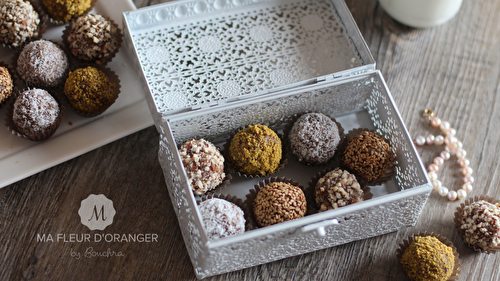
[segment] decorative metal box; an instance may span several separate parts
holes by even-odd
[[[201,278],[241,269],[296,255],[387,233],[415,224],[432,188],[387,87],[356,25],[342,0],[192,0],[167,3],[124,13],[125,34],[148,93],[147,99],[160,137],[159,157],[169,192],[196,275]],[[208,240],[195,200],[176,147],[190,139],[204,138],[222,148],[223,144],[236,129],[253,124],[265,124],[278,131],[282,130],[290,116],[308,111],[319,111],[336,118],[346,130],[359,127],[373,129],[389,140],[397,161],[396,173],[393,179],[379,186],[371,186],[372,199],[333,210],[270,226],[247,231],[243,234],[215,240]],[[290,177],[305,186],[318,168],[305,166],[290,161],[277,175]],[[231,184],[221,192],[243,198],[260,179],[241,178],[235,175]]]

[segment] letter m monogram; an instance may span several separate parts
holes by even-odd
[[[91,221],[95,214],[95,220],[98,221],[100,217],[103,220],[101,221],[106,221],[107,218],[105,217],[104,206],[105,205],[102,205],[100,211],[98,211],[97,206],[98,205],[94,205],[94,206],[91,217],[87,220],[90,221]]]

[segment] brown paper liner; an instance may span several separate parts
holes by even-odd
[[[117,29],[116,40],[117,40],[116,45],[116,49],[110,52],[108,56],[101,58],[96,58],[92,60],[87,60],[76,56],[71,52],[70,47],[70,43],[68,39],[71,32],[73,26],[78,18],[71,20],[64,30],[63,32],[62,39],[66,48],[71,59],[76,61],[75,65],[76,64],[87,63],[91,63],[99,65],[107,65],[115,57],[119,50],[123,42],[123,34],[117,23],[116,24],[113,20],[106,16],[102,15],[106,20],[110,22],[112,26],[113,26]]]
[[[335,169],[335,168],[325,169],[315,174],[308,183],[308,187],[307,192],[309,192],[308,198],[312,198],[311,203],[313,204],[307,205],[311,207],[310,213],[316,213],[320,211],[320,207],[316,199],[316,186],[319,180],[323,177],[329,172]],[[361,188],[363,192],[363,201],[369,200],[369,199],[373,198],[373,194],[371,193],[371,189],[365,181],[361,180],[356,177]],[[351,203],[354,204],[356,203]],[[343,207],[338,207],[341,208]]]
[[[9,102],[10,98],[14,96],[14,92],[15,93],[18,91],[16,85],[16,81],[17,81],[15,73],[10,65],[2,61],[0,61],[0,67],[5,67],[8,71],[11,77],[12,87],[12,88],[9,94],[8,94],[4,97],[0,97],[0,109],[6,104]]]
[[[76,113],[81,116],[86,117],[94,117],[99,115],[106,111],[110,107],[114,104],[116,100],[119,96],[121,89],[120,80],[117,74],[111,69],[101,65],[91,64],[82,64],[76,65],[71,67],[67,74],[64,78],[64,82],[59,85],[58,92],[62,97],[62,100]],[[109,81],[115,85],[113,92],[114,96],[114,100],[108,105],[104,107],[99,110],[90,113],[82,111],[72,106],[66,96],[64,92],[64,84],[68,77],[70,72],[80,68],[85,68],[89,66],[95,67],[100,70],[108,77]]]
[[[420,232],[409,236],[401,243],[396,251],[396,255],[399,263],[403,255],[406,250],[415,239],[415,237],[422,237],[431,236],[437,238],[441,242],[447,246],[452,248],[453,253],[455,261],[454,262],[454,267],[451,276],[446,280],[449,281],[457,280],[460,272],[461,263],[458,252],[456,248],[450,240],[445,237],[441,235],[430,232],[424,231],[426,232]]]
[[[11,63],[12,68],[19,80],[23,83],[23,87],[40,88],[45,89],[50,92],[59,92],[59,88],[65,79],[71,66],[69,52],[64,46],[64,45],[54,41],[41,38],[39,39],[30,41],[21,48],[17,50],[15,54]],[[53,43],[59,47],[65,54],[67,59],[67,66],[64,72],[58,79],[55,86],[36,85],[31,83],[27,82],[17,70],[18,64],[18,59],[25,46],[31,42],[37,41],[40,40],[44,40]]]
[[[353,171],[349,169],[343,164],[341,159],[343,155],[349,141],[354,137],[360,134],[361,132],[366,131],[377,133],[373,130],[362,128],[357,128],[351,130],[345,135],[340,144],[338,149],[338,153],[334,156],[339,160],[341,167],[356,175],[358,182],[360,179],[368,183],[367,185],[375,186],[376,185],[380,185],[387,182],[393,178],[395,174],[396,166],[396,157],[392,163],[390,163],[386,169],[384,174],[375,180],[369,182],[365,180],[365,178],[360,174]],[[386,142],[390,145],[390,143],[387,139],[382,136]],[[381,136],[378,132],[377,134]]]
[[[210,199],[215,198],[223,199],[232,203],[238,206],[243,211],[245,220],[246,220],[245,227],[245,231],[248,231],[250,226],[248,223],[249,214],[251,213],[250,209],[245,204],[243,200],[235,196],[229,194],[225,195],[220,193],[215,193],[211,194],[207,194],[196,198],[197,205],[198,205],[202,202]]]
[[[312,166],[321,167],[329,165],[336,159],[335,157],[338,153],[338,148],[342,141],[345,135],[344,130],[341,124],[334,118],[326,114],[319,112],[308,111],[300,114],[296,114],[291,117],[285,126],[284,133],[285,137],[287,141],[288,149],[293,158],[298,162],[305,165]],[[334,156],[324,163],[312,163],[305,161],[300,161],[299,159],[293,152],[289,138],[289,134],[294,125],[298,118],[304,115],[310,113],[320,113],[325,115],[331,119],[337,126],[339,131],[340,141],[335,152]]]
[[[97,1],[98,0],[93,0],[90,5],[88,9],[85,10],[82,14],[74,16],[67,21],[61,21],[54,19],[50,13],[48,12],[43,3],[42,0],[39,0],[40,2],[41,7],[47,16],[49,22],[55,25],[62,25],[67,23],[79,17],[87,14],[94,8]]]
[[[309,192],[302,186],[297,182],[291,179],[284,177],[276,177],[278,176],[273,177],[265,178],[253,187],[246,196],[244,203],[251,211],[247,221],[249,230],[260,228],[263,226],[259,226],[253,212],[253,203],[260,189],[264,187],[268,184],[274,182],[282,182],[290,184],[298,187],[303,191],[306,198],[307,209],[308,208],[310,201],[307,195]],[[305,215],[309,214],[308,210]]]
[[[32,41],[35,41],[40,39],[43,38],[43,34],[46,32],[48,24],[48,18],[49,18],[47,14],[39,1],[29,0],[28,1],[33,7],[36,12],[38,13],[40,21],[37,28],[37,35],[32,37],[28,38],[18,46],[15,46],[15,47],[10,44],[2,43],[2,46],[12,49],[21,49],[27,44]]]
[[[55,132],[59,126],[63,116],[64,116],[64,107],[56,95],[49,93],[55,99],[59,106],[59,115],[52,127],[39,135],[35,137],[30,137],[26,135],[19,131],[16,125],[14,124],[13,119],[14,104],[18,96],[22,93],[31,89],[28,88],[21,91],[14,96],[9,102],[6,109],[5,124],[7,128],[11,133],[20,137],[34,141],[41,141],[50,138]]]
[[[223,150],[222,152],[225,159],[226,159],[228,168],[230,173],[236,173],[238,176],[251,179],[256,178],[268,177],[273,175],[277,173],[284,168],[288,161],[288,147],[286,138],[282,134],[276,133],[280,139],[282,144],[282,157],[278,166],[273,173],[268,173],[264,175],[256,175],[248,174],[238,171],[231,162],[229,155],[229,149],[231,141],[237,132],[246,128],[247,127],[241,127],[231,134],[231,135],[226,141],[223,146]]]
[[[231,171],[230,170],[227,166],[227,160],[224,156],[224,169],[225,177],[220,184],[215,187],[214,189],[210,190],[208,190],[205,194],[201,195],[198,195],[193,192],[193,194],[197,199],[202,197],[204,196],[208,196],[219,193],[225,189],[230,183],[232,179]],[[177,147],[178,151],[179,151],[182,145],[178,145]],[[190,187],[191,191],[194,191],[191,189]]]
[[[482,196],[475,196],[474,198],[470,198],[461,203],[459,207],[456,208],[456,212],[454,214],[454,218],[455,228],[460,235],[465,244],[472,248],[476,251],[483,253],[489,254],[498,252],[500,250],[500,246],[493,248],[487,248],[485,249],[479,246],[470,244],[466,242],[465,235],[465,230],[462,230],[461,227],[460,217],[463,212],[464,207],[481,200],[494,204],[496,203],[500,203],[500,201],[490,197],[481,195]]]

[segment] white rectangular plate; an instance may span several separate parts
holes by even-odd
[[[116,102],[102,115],[92,118],[87,118],[79,116],[67,108],[60,126],[54,135],[45,141],[37,142],[27,140],[14,135],[9,132],[5,125],[6,105],[0,109],[0,114],[4,129],[0,129],[0,188],[49,168],[111,142],[152,125],[153,121],[145,100],[145,94],[142,88],[132,61],[123,42],[119,52],[108,67],[117,73],[121,82],[121,93]],[[106,0],[97,2],[93,12],[101,14],[111,18],[122,28],[122,12],[136,9],[134,4],[129,0]],[[61,36],[65,26],[55,26],[51,25],[43,37],[47,39],[62,42]],[[13,51],[0,46],[0,60],[11,63]]]

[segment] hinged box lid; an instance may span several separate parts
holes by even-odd
[[[125,34],[132,45],[150,95],[148,99],[155,121],[159,121],[164,116],[242,99],[301,85],[351,76],[375,69],[375,62],[343,0],[217,0],[195,1],[190,0],[161,4],[124,13]]]

